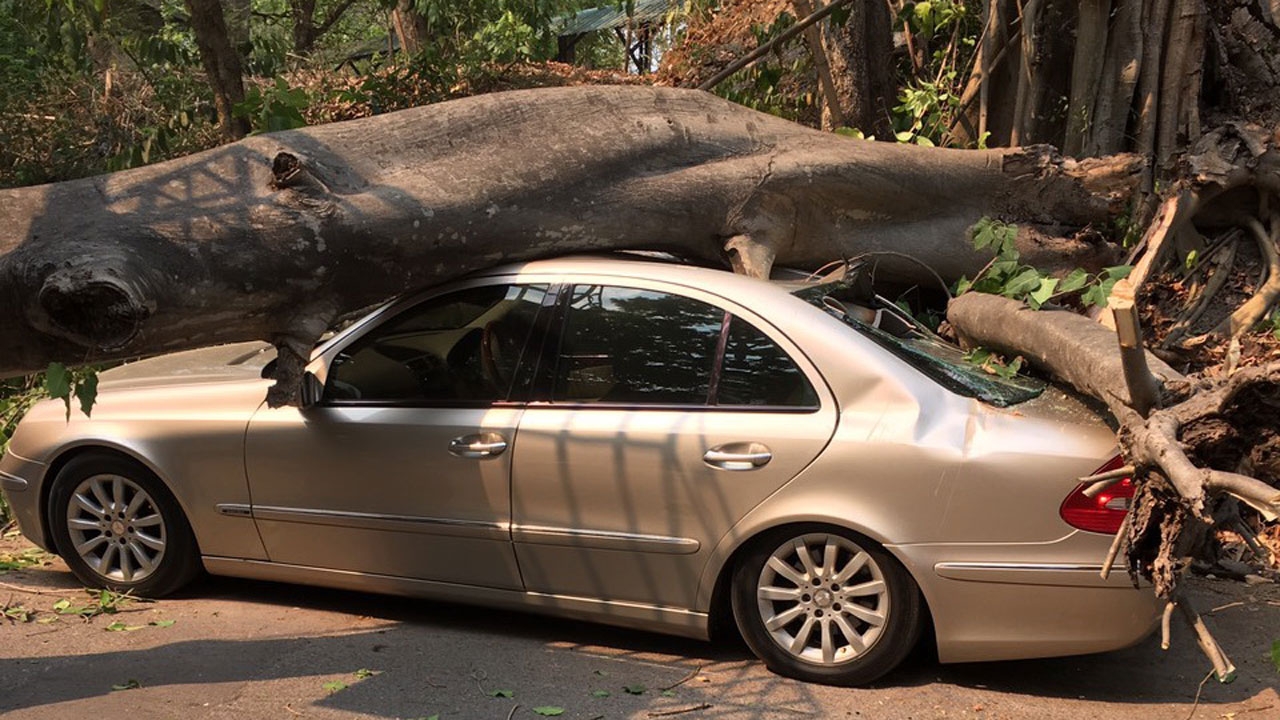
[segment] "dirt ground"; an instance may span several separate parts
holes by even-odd
[[[84,618],[54,612],[95,606],[59,560],[43,556],[32,566],[0,573],[0,604],[10,619],[0,618],[0,716],[17,720],[83,717],[150,718],[376,718],[505,719],[553,716],[586,720],[606,718],[704,720],[776,718],[1179,719],[1273,720],[1280,717],[1280,677],[1270,658],[1272,641],[1280,640],[1280,588],[1208,580],[1197,583],[1194,593],[1202,608],[1216,608],[1209,620],[1240,671],[1233,684],[1205,683],[1198,705],[1193,702],[1208,667],[1185,628],[1175,625],[1173,649],[1163,653],[1154,637],[1133,648],[1103,655],[1034,661],[939,666],[924,650],[875,688],[842,689],[803,684],[771,675],[740,645],[706,643],[504,611],[265,583],[208,578],[182,596],[152,603],[124,602],[116,613]],[[28,547],[19,537],[0,538],[0,557],[21,555]]]

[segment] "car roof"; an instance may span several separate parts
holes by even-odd
[[[620,278],[639,278],[663,281],[698,289],[742,302],[749,298],[752,309],[767,313],[774,302],[786,304],[795,302],[789,293],[798,286],[797,276],[804,276],[793,271],[782,271],[783,278],[763,282],[759,279],[738,274],[727,268],[706,266],[663,253],[621,252],[601,255],[573,255],[493,267],[476,273],[469,277],[484,277],[514,275],[524,278],[565,275],[594,275]],[[765,287],[773,287],[777,292],[772,292]]]

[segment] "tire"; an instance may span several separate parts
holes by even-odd
[[[917,585],[900,563],[879,545],[853,532],[825,526],[790,527],[765,535],[755,542],[735,566],[731,582],[731,598],[734,617],[745,642],[770,670],[782,675],[810,682],[842,686],[867,685],[896,668],[916,645],[922,626],[922,599]]]
[[[154,474],[136,462],[114,455],[94,453],[75,457],[57,474],[50,495],[49,518],[56,548],[73,573],[86,586],[130,593],[142,597],[158,597],[170,594],[190,582],[202,569],[194,536],[185,515],[171,492]]]

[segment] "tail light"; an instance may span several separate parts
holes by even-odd
[[[1086,531],[1109,534],[1114,534],[1118,531],[1129,508],[1134,492],[1132,479],[1128,477],[1109,486],[1093,497],[1088,497],[1084,492],[1088,485],[1082,483],[1065,499],[1060,509],[1060,515],[1070,526]],[[1094,475],[1122,468],[1125,462],[1119,455],[1096,470]]]

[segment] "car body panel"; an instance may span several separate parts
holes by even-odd
[[[173,489],[189,519],[210,572],[512,607],[705,638],[724,575],[751,540],[781,526],[818,523],[850,529],[880,543],[911,573],[929,606],[942,660],[1000,659],[1100,651],[1125,646],[1149,632],[1158,610],[1150,588],[1134,590],[1118,572],[1104,583],[1096,574],[1111,538],[1072,529],[1058,516],[1058,507],[1079,481],[1115,454],[1115,436],[1090,408],[1059,392],[1003,409],[952,394],[872,340],[779,287],[717,270],[618,259],[570,258],[500,268],[391,303],[318,346],[309,369],[323,381],[336,353],[378,324],[427,297],[478,284],[590,282],[665,289],[721,307],[749,320],[790,354],[820,398],[814,412],[749,409],[626,407],[510,402],[477,409],[358,407],[264,408],[266,382],[257,376],[270,354],[259,345],[231,346],[138,363],[105,373],[92,418],[74,412],[68,423],[62,403],[41,403],[21,425],[0,468],[1,483],[27,536],[48,548],[42,499],[60,464],[78,448],[107,447],[141,461]],[[701,456],[723,444],[762,442],[774,455],[762,469],[739,472],[710,468]],[[449,439],[479,432],[501,433],[509,447],[498,457],[465,461],[447,453]]]
[[[522,587],[510,541],[510,450],[495,457],[480,459],[459,458],[449,452],[450,439],[490,431],[513,442],[521,411],[517,408],[316,407],[303,409],[288,407],[260,410],[249,424],[245,454],[255,516],[269,557],[273,562],[511,589]]]

